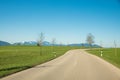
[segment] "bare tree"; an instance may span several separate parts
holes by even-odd
[[[56,40],[57,39],[53,38],[51,43],[53,47],[54,45],[55,47]]]
[[[91,48],[92,46],[92,45],[94,42],[94,37],[90,32],[87,36],[86,42],[88,43]]]
[[[43,42],[45,37],[44,38],[44,34],[41,32],[38,40],[37,43],[38,46],[43,46]]]
[[[63,43],[61,41],[59,45],[62,46],[63,46]]]
[[[84,48],[84,43],[81,43],[81,47]]]
[[[117,56],[117,45],[115,40],[114,41],[115,52],[115,56]]]
[[[41,56],[43,52],[42,48],[44,39],[45,38],[43,33],[41,32],[39,36],[39,38],[37,42],[37,46],[40,46],[40,54]]]
[[[56,43],[56,39],[54,37],[51,42],[52,53],[55,53],[55,51],[54,47]]]
[[[101,52],[102,48],[102,42],[101,40],[99,45],[100,47],[99,48],[99,52]]]
[[[70,42],[67,42],[67,46],[70,46],[69,43]]]

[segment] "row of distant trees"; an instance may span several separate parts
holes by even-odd
[[[42,55],[42,48],[45,37],[43,33],[41,32],[39,36],[39,38],[37,42],[37,45],[41,47],[41,51],[40,49],[41,52],[40,52]],[[95,37],[90,33],[89,33],[86,38],[86,42],[88,43],[91,48],[93,43],[94,43],[94,39]],[[54,37],[51,42],[52,46],[52,51],[54,51],[54,46],[53,48],[54,44],[55,46],[56,40]],[[117,56],[117,45],[115,41],[114,40],[115,52],[115,56]],[[101,46],[100,51],[101,51],[102,46],[102,42],[99,43],[101,43],[100,46]]]
[[[39,36],[39,39],[37,41],[37,46],[43,46],[43,43],[45,38],[44,33],[41,32]],[[54,46],[56,42],[56,39],[54,37],[51,42],[52,46]]]
[[[45,38],[44,33],[41,32],[39,36],[39,39],[37,41],[37,46],[40,46],[40,54],[41,56],[43,52],[42,48],[43,44]],[[52,44],[52,48],[51,46],[52,50],[53,53],[54,51],[53,45],[54,46],[56,42],[56,41],[55,37],[54,39],[53,37],[51,44]],[[56,53],[55,54],[56,56]]]
[[[94,42],[94,37],[90,32],[87,36],[86,41],[90,46],[91,48],[92,46],[92,45]],[[41,32],[39,36],[39,39],[37,41],[37,46],[43,46],[43,43],[45,38],[44,33]],[[51,42],[52,44],[52,46],[54,46],[56,42],[56,39],[54,37]]]

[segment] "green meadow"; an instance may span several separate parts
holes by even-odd
[[[25,69],[30,68],[36,65],[46,62],[55,58],[59,56],[64,54],[66,52],[71,49],[80,48],[80,47],[60,46],[45,46],[41,47],[35,46],[1,46],[0,49],[0,77],[1,77],[17,72]]]
[[[0,77],[3,77],[8,75],[22,70],[27,69],[32,67],[43,63],[51,60],[62,55],[69,50],[74,49],[78,49],[82,47],[78,47],[62,46],[45,46],[41,47],[35,46],[0,46]],[[120,68],[120,48],[115,49],[113,48],[102,48],[98,49],[92,49],[87,51],[92,54],[93,54],[102,58],[106,60],[116,66]],[[102,52],[102,57],[101,54],[101,50]]]
[[[115,48],[117,49],[113,48],[103,48],[99,49],[92,49],[87,51],[92,54],[93,54],[102,58],[107,61],[120,68],[120,48]],[[101,54],[101,50],[102,52],[102,57]]]

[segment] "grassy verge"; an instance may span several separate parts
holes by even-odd
[[[98,56],[111,63],[119,68],[120,68],[120,48],[114,49],[116,48],[105,48],[107,49],[104,48],[102,49],[96,49],[88,50],[88,52],[97,56]],[[101,50],[103,54],[102,55],[101,57]]]
[[[46,62],[55,58],[59,56],[64,54],[67,51],[71,49],[78,48],[80,47],[75,47],[59,46],[54,47],[48,46],[41,47],[33,46],[3,46],[1,47],[0,48],[0,77],[3,77],[10,74],[26,69],[42,63]]]

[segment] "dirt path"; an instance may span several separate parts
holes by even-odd
[[[6,77],[1,79],[0,80],[120,80],[120,70],[107,62],[93,55],[89,54],[83,50],[81,49],[77,49],[75,50],[71,50],[69,51],[64,55],[58,58],[48,62],[41,65],[39,65],[33,68],[22,71],[12,75]]]

